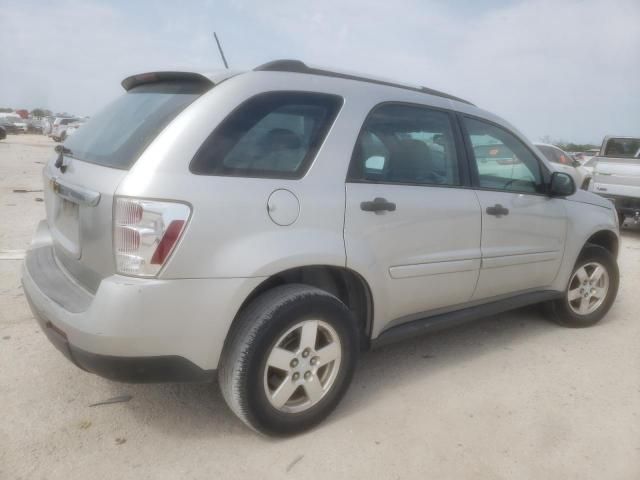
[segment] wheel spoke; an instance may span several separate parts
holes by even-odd
[[[590,279],[592,281],[597,284],[602,277],[605,271],[600,265],[598,265],[591,274]]]
[[[584,314],[588,313],[590,303],[590,299],[585,297],[582,297],[580,301],[579,308],[579,310],[580,314]]]
[[[279,347],[275,347],[272,351],[267,360],[267,365],[281,370],[288,371],[290,368],[291,361],[296,357],[294,353]]]
[[[321,398],[323,394],[323,390],[318,377],[315,377],[310,380],[305,382],[303,386],[308,398],[311,402],[315,402]]]
[[[300,345],[301,349],[309,348],[313,350],[315,349],[318,326],[317,321],[306,321],[301,328]]]
[[[570,301],[574,301],[578,299],[582,296],[579,288],[575,288],[577,289],[569,290],[568,295],[568,300]]]
[[[592,296],[597,299],[599,300],[605,297],[606,295],[606,290],[608,290],[604,287],[594,287],[595,291],[595,292]]]
[[[580,282],[583,283],[589,279],[589,277],[584,267],[582,267],[576,271],[576,275]]]
[[[291,397],[295,391],[298,386],[292,381],[290,376],[287,376],[276,390],[272,395],[272,401],[273,405],[277,408],[281,408]]]
[[[316,351],[319,358],[318,365],[320,367],[325,365],[335,360],[339,357],[340,353],[340,349],[338,345],[334,342],[333,342]]]

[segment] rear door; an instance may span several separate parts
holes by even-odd
[[[462,150],[453,115],[445,111],[410,105],[385,104],[375,109],[367,119],[355,147],[346,186],[345,244],[347,255],[347,266],[364,274],[375,292],[376,334],[392,321],[407,321],[424,312],[465,302],[470,299],[477,280],[480,262],[480,209],[475,193],[464,186],[467,176],[460,156]]]
[[[145,84],[130,90],[88,121],[83,127],[64,144],[64,151],[52,158],[44,170],[46,211],[48,224],[52,234],[57,258],[79,283],[91,291],[95,291],[101,279],[114,273],[115,269],[112,247],[112,224],[113,196],[118,186],[143,151],[164,127],[205,90],[211,86],[198,82],[171,81]]]
[[[476,118],[461,116],[471,160],[471,171],[473,183],[482,211],[482,264],[477,287],[473,296],[474,300],[542,288],[552,283],[558,271],[563,254],[567,223],[564,200],[547,196],[544,166],[528,147],[516,135],[497,125]],[[504,161],[497,161],[482,155],[493,150],[503,152]]]

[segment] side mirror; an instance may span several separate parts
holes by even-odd
[[[561,197],[573,195],[576,191],[576,186],[572,176],[566,173],[562,172],[553,172],[551,176],[549,191],[550,196],[555,197]]]

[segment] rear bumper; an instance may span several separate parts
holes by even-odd
[[[66,333],[58,328],[49,320],[43,317],[27,296],[30,305],[35,317],[46,336],[56,349],[60,351],[67,359],[83,370],[116,381],[131,383],[182,382],[209,382],[215,379],[216,371],[202,369],[185,358],[178,356],[128,357],[97,354],[82,349],[69,342]]]
[[[160,280],[133,278],[115,275],[103,279],[94,295],[81,288],[56,260],[53,247],[41,237],[27,253],[22,274],[23,288],[31,309],[51,343],[76,365],[85,370],[111,379],[130,382],[164,382],[205,381],[214,378],[226,336],[232,322],[243,301],[260,282],[261,278]]]

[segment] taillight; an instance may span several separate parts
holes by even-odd
[[[122,274],[149,277],[156,276],[171,254],[185,229],[191,212],[190,207],[182,203],[126,198],[116,198],[114,216],[114,251],[117,272]]]

